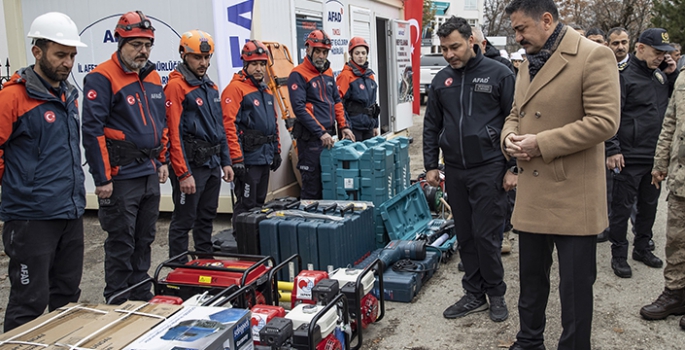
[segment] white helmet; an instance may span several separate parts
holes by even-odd
[[[80,41],[78,30],[76,25],[70,17],[62,13],[56,12],[51,12],[38,16],[32,23],[27,37],[34,39],[46,39],[62,45],[74,47],[87,47],[87,45]]]
[[[511,55],[511,60],[516,60],[523,61],[523,59],[522,55],[518,52],[513,52]]]
[[[499,51],[501,57],[509,59],[509,55],[506,50],[503,49]]]
[[[526,55],[526,50],[524,48],[520,48],[517,52],[521,55]]]

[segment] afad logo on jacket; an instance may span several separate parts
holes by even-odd
[[[201,99],[203,98],[197,97],[195,101],[198,106],[202,106],[204,103],[205,102]]]

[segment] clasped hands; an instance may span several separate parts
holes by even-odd
[[[518,160],[528,161],[535,157],[541,156],[540,150],[538,147],[537,139],[535,134],[516,135],[513,133],[509,133],[505,138],[505,150],[510,157],[514,157]]]

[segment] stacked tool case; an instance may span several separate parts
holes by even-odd
[[[305,201],[294,203],[288,209],[262,212],[265,218],[258,223],[259,246],[261,254],[271,256],[278,262],[294,254],[299,254],[305,267],[309,269],[327,271],[346,266],[351,266],[365,258],[375,249],[373,207],[369,202],[323,200],[321,201]],[[283,272],[278,277],[282,280],[292,280]]]
[[[380,136],[360,142],[353,142],[346,140],[339,141],[330,149],[324,149],[321,155],[322,182],[323,198],[333,200],[360,200],[372,202],[375,207],[374,229],[376,248],[384,247],[388,243],[389,239],[378,209],[380,205],[400,193],[410,185],[409,148],[409,139],[405,137],[399,137],[389,140]]]

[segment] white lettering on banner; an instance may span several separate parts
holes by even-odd
[[[345,55],[347,51],[349,39],[349,26],[347,18],[350,16],[346,13],[347,5],[347,0],[327,0],[324,5],[324,19],[323,28],[330,38],[332,47],[329,53],[328,59],[332,70],[335,77],[340,74],[345,64]]]
[[[215,56],[229,58],[227,59],[217,60],[219,85],[223,87],[229,84],[234,73],[242,69],[242,61],[240,58],[240,54],[243,44],[250,40],[252,23],[254,0],[213,0],[214,18],[214,37],[217,44],[215,50]]]

